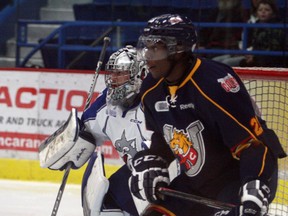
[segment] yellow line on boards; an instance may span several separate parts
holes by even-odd
[[[38,160],[34,160],[12,159],[0,158],[0,179],[10,179],[17,180],[34,181],[57,182],[61,182],[62,178],[64,174],[64,171],[55,170],[51,170],[47,168],[41,168]],[[83,175],[87,165],[87,162],[84,166],[76,170],[71,168],[67,182],[67,183],[76,184],[80,184],[82,180]],[[118,165],[113,165],[105,164],[105,172],[108,179],[120,166]]]

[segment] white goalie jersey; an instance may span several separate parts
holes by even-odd
[[[84,112],[81,119],[82,127],[84,127],[84,130],[92,134],[96,141],[97,145],[101,145],[105,140],[110,140],[117,151],[119,155],[128,166],[130,169],[130,162],[134,155],[139,151],[144,149],[149,148],[149,143],[145,140],[149,140],[153,132],[146,130],[145,125],[144,115],[141,109],[139,104],[137,104],[133,107],[127,111],[123,111],[123,109],[119,106],[107,105],[106,100],[107,89],[105,89],[98,97],[96,101]]]
[[[110,140],[120,156],[129,168],[131,170],[131,163],[132,159],[137,152],[150,147],[149,141],[152,134],[153,132],[146,130],[144,116],[139,103],[127,110],[123,110],[122,106],[114,106],[106,102],[107,96],[107,89],[105,89],[98,97],[94,103],[83,113],[80,123],[80,129],[92,134],[96,141],[97,146],[103,145],[104,141]],[[139,200],[133,196],[134,203],[137,209],[138,213],[142,212],[148,203],[144,201]],[[92,211],[98,212],[100,208],[96,207],[89,207],[89,211],[94,212]],[[83,197],[89,197],[89,193],[86,192]],[[117,215],[109,211],[107,215]],[[90,203],[99,203],[99,201],[90,201]],[[95,187],[96,186],[90,186],[90,190]],[[102,210],[100,215],[105,215]],[[105,186],[105,184],[101,184],[101,188]],[[96,184],[95,180],[92,185]],[[90,215],[98,215],[96,214],[87,214]],[[88,201],[92,199],[87,198]],[[98,169],[96,176],[99,172]],[[127,181],[126,180],[122,179],[122,181]],[[89,205],[93,206],[93,204]]]

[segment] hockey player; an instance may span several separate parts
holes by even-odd
[[[131,46],[126,46],[111,55],[106,65],[105,83],[107,88],[100,94],[96,100],[82,115],[81,120],[78,119],[75,110],[72,113],[70,119],[65,126],[65,135],[60,133],[58,142],[54,136],[50,136],[57,141],[51,143],[45,148],[40,150],[40,163],[42,160],[43,167],[48,167],[55,170],[63,169],[69,161],[73,163],[72,168],[79,168],[90,158],[88,165],[85,171],[82,183],[82,203],[85,216],[101,216],[105,215],[109,216],[138,215],[141,213],[148,203],[132,196],[129,189],[128,180],[131,175],[130,166],[131,160],[135,153],[149,147],[149,143],[144,143],[145,140],[149,140],[152,132],[145,130],[144,115],[140,108],[140,100],[138,95],[142,81],[147,74],[147,71],[143,62],[136,61],[136,49]],[[98,147],[106,140],[110,140],[125,163],[121,168],[109,178],[109,183],[104,175],[102,155],[95,152],[95,142]],[[76,133],[78,127],[80,133]],[[71,140],[70,144],[67,140]]]
[[[277,187],[278,159],[286,156],[276,135],[272,130],[267,128],[265,121],[254,111],[252,101],[242,82],[235,72],[229,66],[206,59],[200,59],[192,54],[197,41],[197,36],[191,20],[177,14],[166,14],[150,19],[138,41],[137,50],[137,56],[146,62],[149,72],[148,76],[142,84],[143,90],[142,102],[147,129],[154,131],[150,148],[137,153],[133,159],[133,170],[130,185],[132,193],[141,199],[154,203],[148,211],[147,215],[191,215],[195,216],[218,215],[267,215],[269,203],[274,199]],[[166,185],[177,190],[236,205],[237,207],[231,211],[219,211],[207,206],[175,198],[167,197],[163,202],[157,191],[157,186]],[[182,173],[171,182],[166,168],[174,158],[178,159],[181,167]],[[152,80],[151,76],[159,81],[155,84]]]
[[[135,215],[142,211],[146,204],[138,202],[138,211],[133,202],[129,189],[128,182],[131,172],[129,169],[132,158],[136,152],[149,146],[143,146],[142,142],[150,138],[151,132],[145,130],[144,117],[143,113],[139,108],[139,102],[138,95],[142,81],[147,76],[147,71],[142,62],[138,62],[136,58],[136,49],[131,46],[126,46],[111,55],[106,65],[105,83],[107,88],[102,93],[90,107],[82,115],[80,126],[81,130],[87,131],[92,134],[98,144],[106,140],[110,140],[125,163],[118,171],[109,178],[109,188],[103,203],[104,208],[99,215],[120,215],[113,210],[118,208],[127,213]],[[101,184],[98,184],[97,179],[89,184],[89,178],[91,178],[91,169],[93,172],[93,168],[96,152],[90,160],[84,175],[82,185],[84,212],[88,206],[88,212],[95,211],[89,207],[89,196],[93,199],[104,199],[97,194],[91,194],[90,190],[97,185],[101,187]]]

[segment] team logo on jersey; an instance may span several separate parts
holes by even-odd
[[[205,151],[203,138],[201,132],[204,128],[200,121],[195,121],[188,126],[185,131],[182,129],[180,130],[170,125],[164,125],[164,132],[165,138],[174,154],[175,154],[180,164],[182,170],[184,170],[188,176],[194,176],[198,174],[201,170],[204,164],[205,160]]]
[[[125,133],[125,129],[122,133],[121,138],[115,141],[115,147],[119,154],[122,158],[125,163],[129,166],[130,166],[130,161],[128,160],[131,160],[137,152],[136,145],[136,139],[127,140]]]
[[[237,81],[232,75],[228,73],[224,78],[221,78],[217,80],[220,84],[221,83],[222,88],[227,92],[237,93],[240,89],[240,87]]]

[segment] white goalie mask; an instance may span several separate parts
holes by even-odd
[[[106,100],[108,105],[119,106],[126,108],[130,106],[139,92],[143,79],[147,76],[147,71],[143,61],[137,61],[137,53],[135,48],[130,45],[120,49],[111,55],[106,65],[105,83],[108,90]]]

